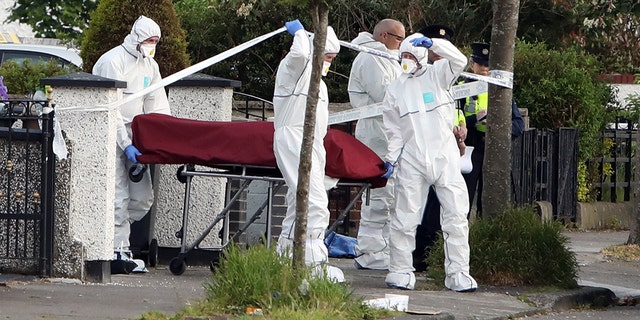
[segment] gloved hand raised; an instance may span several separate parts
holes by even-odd
[[[303,25],[301,23],[297,18],[296,20],[290,21],[285,23],[286,30],[287,30],[289,34],[294,35],[296,31],[301,30],[299,29],[304,29]]]
[[[124,151],[128,159],[134,163],[138,163],[136,156],[142,155],[138,149],[134,146],[132,145],[130,145],[126,147]]]
[[[421,37],[410,40],[413,46],[418,47],[418,46],[422,47],[429,48],[433,45],[433,40],[427,37]]]
[[[394,170],[394,166],[389,162],[385,162],[384,167],[384,168],[386,172],[380,177],[387,179],[393,174]]]

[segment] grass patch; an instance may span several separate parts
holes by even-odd
[[[504,213],[491,218],[476,220],[469,228],[470,258],[470,270],[472,275],[480,284],[499,286],[520,286],[525,285],[548,286],[556,286],[562,288],[576,288],[578,267],[574,253],[567,248],[568,238],[563,235],[564,226],[558,222],[542,222],[533,208],[529,207],[511,209]],[[440,283],[444,283],[444,254],[442,237],[440,236],[427,258],[428,265],[427,276]]]
[[[611,259],[615,259],[629,262],[636,261],[640,261],[640,246],[636,244],[627,244],[623,245],[616,245],[608,247],[602,250],[601,253]]]
[[[229,319],[248,319],[256,317],[263,319],[307,319],[314,320],[355,319],[374,320],[390,316],[390,311],[375,309],[362,304],[362,299],[353,295],[348,285],[333,283],[325,278],[311,278],[309,269],[297,271],[292,268],[290,259],[281,257],[274,250],[258,244],[246,250],[233,245],[226,249],[218,267],[204,284],[206,298],[184,309],[172,316],[168,316],[155,312],[146,312],[139,320],[176,320],[197,317],[225,316]],[[262,308],[262,315],[251,316],[246,314],[247,308]]]

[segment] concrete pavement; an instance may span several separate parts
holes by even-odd
[[[609,262],[599,252],[602,248],[626,242],[628,231],[618,232],[566,232],[571,241],[570,247],[576,254],[580,267],[580,284],[586,287],[577,290],[531,294],[526,296],[534,303],[530,304],[520,301],[519,297],[527,288],[493,288],[481,285],[480,289],[473,293],[457,293],[446,290],[427,291],[423,290],[404,291],[387,288],[384,283],[385,271],[357,270],[350,259],[336,259],[331,262],[342,268],[355,294],[368,298],[380,298],[387,294],[409,295],[409,310],[423,315],[409,314],[395,319],[497,319],[530,315],[553,309],[560,310],[588,303],[593,300],[612,298],[614,293],[618,298],[629,296],[640,297],[640,262]],[[172,275],[166,266],[160,266],[145,274],[113,275],[111,284],[84,283],[67,279],[40,279],[29,276],[0,274],[0,319],[133,319],[150,310],[173,314],[191,303],[204,298],[204,282],[210,274],[209,268],[200,266],[190,267],[180,276]],[[418,277],[418,289],[423,279]]]

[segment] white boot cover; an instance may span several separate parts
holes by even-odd
[[[409,290],[413,290],[415,286],[416,280],[415,276],[413,272],[403,273],[389,272],[385,279],[387,286],[393,288]]]
[[[323,240],[319,239],[307,239],[305,245],[305,264],[313,268],[312,273],[312,277],[327,277],[331,282],[341,283],[345,281],[343,271],[336,267],[328,265],[328,252]],[[277,253],[282,256],[292,258],[293,252],[293,240],[285,237],[279,237],[276,249]]]
[[[450,289],[454,291],[461,292],[472,292],[476,290],[478,286],[474,278],[469,275],[468,273],[464,272],[460,272],[450,275],[445,278],[445,286]]]
[[[336,267],[328,265],[328,251],[323,239],[307,239],[305,246],[305,263],[309,266],[313,266],[312,276],[317,277],[322,275],[331,281],[337,283],[341,283],[345,281],[343,271]]]

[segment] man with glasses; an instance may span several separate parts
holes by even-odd
[[[389,221],[390,213],[394,207],[394,178],[390,177],[385,187],[372,189],[370,193],[369,205],[365,205],[365,195],[363,199],[360,223],[358,228],[355,264],[357,268],[387,270],[389,265]],[[399,63],[393,60],[362,52],[355,58],[351,69],[348,86],[348,91],[352,108],[358,108],[377,103],[382,102],[388,84],[399,76],[402,72]],[[362,32],[354,39],[352,43],[398,56],[398,50],[405,35],[405,29],[402,23],[396,20],[384,19],[377,23],[372,34],[368,32]],[[380,116],[358,120],[355,132],[355,137],[366,145],[382,158],[386,155],[387,147],[387,141],[381,114]]]

